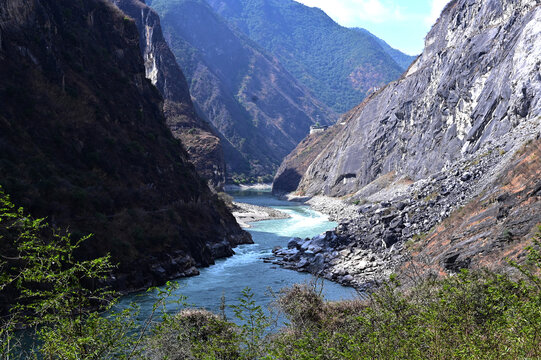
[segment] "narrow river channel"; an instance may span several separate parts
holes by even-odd
[[[243,190],[229,193],[238,201],[256,205],[273,207],[289,214],[291,218],[287,219],[260,221],[251,224],[252,228],[248,229],[254,239],[254,244],[240,246],[235,249],[236,255],[230,258],[218,260],[215,265],[208,268],[202,268],[199,276],[175,280],[180,286],[176,293],[187,297],[187,302],[192,306],[218,312],[220,308],[220,300],[223,293],[227,305],[235,304],[243,289],[247,287],[251,288],[256,303],[266,308],[273,299],[269,294],[269,288],[276,292],[285,287],[298,283],[308,283],[316,279],[312,275],[284,269],[272,264],[265,263],[262,258],[270,256],[274,247],[279,246],[285,247],[291,237],[311,237],[336,227],[336,223],[329,221],[327,216],[312,210],[308,206],[298,203],[279,200],[271,195],[270,191],[260,190]],[[323,294],[327,300],[353,299],[357,295],[354,289],[350,288],[325,280],[323,284]],[[150,313],[155,300],[151,295],[143,293],[129,295],[122,299],[122,303],[136,302],[140,305],[142,318]],[[228,310],[228,315],[233,314]]]

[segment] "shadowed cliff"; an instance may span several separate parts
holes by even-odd
[[[120,264],[116,279],[121,289],[133,289],[161,283],[170,278],[198,273],[195,267],[212,264],[215,258],[231,255],[233,246],[250,240],[249,235],[242,231],[224,204],[211,193],[205,182],[197,174],[179,140],[175,139],[168,128],[161,107],[162,99],[157,89],[146,78],[136,23],[105,0],[56,0],[38,1],[7,0],[0,7],[0,172],[0,184],[17,205],[23,206],[32,216],[45,217],[53,225],[68,229],[76,236],[89,233],[95,234],[84,246],[80,255],[90,258],[110,252],[114,260]]]

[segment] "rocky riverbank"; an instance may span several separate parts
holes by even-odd
[[[249,223],[261,221],[265,220],[284,219],[290,218],[290,215],[284,212],[268,207],[259,206],[245,203],[234,202],[231,210],[234,216],[239,224],[243,228],[250,228]]]
[[[340,224],[333,230],[310,239],[291,239],[286,249],[275,249],[273,262],[287,268],[314,273],[334,281],[359,288],[365,288],[384,280],[409,258],[410,249],[418,242],[424,241],[432,231],[453,213],[459,213],[462,208],[476,198],[492,191],[505,168],[516,161],[529,137],[533,142],[540,126],[537,120],[521,125],[514,133],[502,138],[497,144],[488,144],[474,155],[468,156],[443,171],[416,182],[390,174],[378,179],[351,196],[347,200],[317,196],[307,202],[315,209],[327,214]],[[469,258],[460,253],[442,254],[441,268],[448,272],[455,272],[470,265],[473,257],[486,252],[495,250],[496,244],[468,254]],[[503,222],[511,212],[503,208],[498,213],[498,219]]]

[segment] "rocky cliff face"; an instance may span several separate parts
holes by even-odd
[[[306,171],[297,191],[309,194],[348,195],[350,207],[336,210],[340,225],[333,231],[313,239],[292,241],[288,249],[277,251],[278,263],[300,270],[313,272],[337,281],[361,287],[383,280],[392,272],[398,272],[406,278],[430,273],[441,274],[456,272],[463,268],[486,266],[501,269],[506,267],[506,258],[524,260],[525,248],[540,224],[539,141],[541,134],[541,7],[539,1],[496,1],[455,0],[449,3],[427,37],[425,51],[400,80],[390,84],[353,111],[353,116]]]
[[[541,222],[541,199],[539,175],[539,132],[540,120],[518,126],[516,133],[504,136],[499,145],[485,145],[481,154],[468,155],[454,164],[446,171],[416,182],[390,174],[379,178],[362,189],[355,200],[348,205],[337,199],[317,197],[309,201],[318,209],[332,215],[340,224],[335,230],[311,239],[291,241],[288,248],[275,251],[277,256],[276,263],[302,271],[309,271],[342,283],[363,288],[387,279],[391,273],[399,273],[405,282],[427,275],[439,275],[456,272],[463,268],[487,267],[501,271],[508,267],[507,259],[523,261],[526,249]],[[503,143],[515,143],[513,149],[507,153],[500,148]],[[520,145],[526,139],[527,145]]]
[[[186,75],[195,104],[206,119],[210,121],[232,146],[225,148],[227,163],[233,173],[241,173],[252,176],[273,174],[283,158],[308,134],[310,125],[317,123],[328,124],[335,121],[335,114],[313,97],[308,90],[284,69],[277,59],[267,54],[258,46],[216,14],[206,2],[199,0],[154,0],[151,5],[160,14],[166,37],[174,54]]]
[[[364,100],[361,104],[342,116],[338,122],[334,125],[329,127],[324,131],[311,134],[301,141],[293,151],[283,160],[274,177],[272,187],[273,194],[278,195],[282,195],[296,191],[303,176],[306,172],[308,168],[314,161],[328,146],[347,123],[352,120],[355,115],[361,107],[365,106],[368,100]],[[296,195],[303,195],[301,192]]]
[[[273,180],[272,189],[273,194],[278,195],[286,194],[296,190],[304,173],[305,173],[308,167],[314,160],[318,154],[322,152],[332,139],[336,132],[338,127],[334,126],[323,132],[310,134],[284,159],[279,167]]]
[[[401,79],[388,85],[376,95],[336,137],[332,144],[310,166],[299,187],[308,194],[322,193],[335,196],[352,194],[381,175],[394,171],[416,180],[444,169],[465,155],[475,153],[483,144],[492,142],[513,129],[520,123],[534,119],[541,114],[539,70],[541,54],[538,0],[508,1],[460,1],[451,1],[426,39],[426,47],[422,54]]]
[[[225,183],[225,162],[222,145],[219,137],[209,123],[200,118],[196,113],[193,105],[186,80],[163,36],[159,16],[141,0],[110,0],[116,5],[127,15],[134,20],[139,31],[140,46],[144,60],[146,75],[158,89],[165,100],[164,108],[168,126],[176,138],[180,139],[187,150],[199,174],[209,181],[209,185],[217,189],[221,189]]]
[[[166,124],[161,107],[162,97],[147,78],[140,51],[138,31],[135,22],[105,0],[7,0],[0,4],[0,166],[0,184],[15,202],[35,217],[46,217],[52,225],[70,229],[75,237],[90,233],[96,234],[84,246],[81,256],[88,257],[111,253],[115,262],[120,263],[115,282],[121,289],[133,289],[160,283],[170,278],[198,273],[195,267],[212,264],[215,258],[231,255],[233,246],[250,240],[248,234],[242,231],[223,203],[216,198],[196,172],[180,142],[173,137]]]

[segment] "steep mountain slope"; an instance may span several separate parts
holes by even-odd
[[[226,171],[222,145],[218,136],[208,123],[200,118],[196,113],[191,99],[187,82],[163,36],[158,15],[143,2],[139,0],[110,0],[136,22],[139,31],[140,45],[145,65],[146,75],[158,89],[165,100],[164,107],[167,123],[176,138],[180,139],[187,150],[199,174],[209,181],[209,185],[218,189],[222,188],[225,183]]]
[[[255,175],[271,175],[282,160],[309,131],[309,126],[317,122],[324,124],[332,122],[335,115],[311,96],[308,90],[302,86],[273,58],[265,54],[252,42],[233,29],[202,0],[154,0],[151,5],[160,14],[166,37],[180,65],[185,72],[193,99],[201,112],[211,122],[242,156],[241,162],[226,151],[226,159],[233,172]]]
[[[416,180],[441,170],[455,160],[475,152],[484,144],[496,140],[504,134],[513,130],[519,123],[541,116],[539,70],[541,54],[537,2],[523,0],[518,2],[504,1],[476,2],[454,1],[449,4],[438,22],[427,36],[425,51],[400,80],[390,84],[358,111],[355,121],[349,122],[330,145],[311,166],[300,185],[301,189],[310,194],[322,192],[331,195],[344,195],[353,193],[379,176],[393,171]]]
[[[441,273],[467,267],[484,267],[496,270],[506,266],[507,260],[524,261],[525,250],[541,224],[541,139],[525,145],[491,182],[485,187],[486,191],[475,198],[463,209],[454,213],[423,239],[412,245],[412,261],[402,265],[401,273],[408,273],[414,268],[423,273]]]
[[[315,159],[319,153],[321,153],[332,140],[338,129],[338,125],[335,125],[323,132],[310,134],[284,159],[279,167],[273,180],[272,189],[273,194],[278,195],[292,192],[296,190],[303,175],[309,166]]]
[[[15,202],[36,217],[46,216],[51,225],[68,228],[76,237],[88,233],[96,234],[84,244],[80,256],[91,257],[109,252],[120,265],[116,280],[121,289],[132,289],[159,283],[169,278],[198,273],[194,266],[210,265],[215,258],[231,255],[233,245],[250,240],[248,234],[242,231],[223,203],[216,198],[196,172],[180,142],[173,137],[165,122],[159,92],[145,77],[145,70],[140,52],[138,32],[134,22],[105,0],[7,0],[0,4],[0,166],[0,184]]]
[[[351,207],[337,210],[338,216],[346,217],[334,231],[305,242],[299,240],[294,249],[278,251],[279,262],[290,267],[322,274],[331,279],[361,287],[384,279],[397,270],[406,280],[424,273],[440,275],[466,268],[490,265],[501,270],[506,266],[506,257],[524,261],[525,248],[541,222],[539,143],[541,135],[541,2],[533,0],[454,0],[449,3],[427,37],[424,52],[401,79],[385,87],[352,112],[352,117],[308,168],[297,190],[301,193],[348,196]]]
[[[220,14],[272,54],[276,56],[289,72],[312,91],[320,100],[338,112],[344,112],[361,102],[371,88],[382,86],[400,76],[407,66],[398,65],[381,46],[379,39],[370,34],[339,26],[320,9],[308,7],[292,0],[208,0],[209,4]]]

